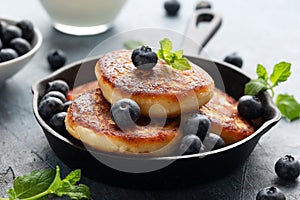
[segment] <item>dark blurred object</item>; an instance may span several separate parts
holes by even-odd
[[[165,0],[164,7],[166,11],[168,16],[173,16],[177,15],[178,11],[180,8],[180,3],[176,0],[167,0],[166,2]]]
[[[196,6],[195,10],[196,8],[196,10],[203,9],[211,9],[212,7],[210,3],[206,1],[200,1]]]
[[[225,62],[229,63],[238,67],[241,68],[243,64],[243,61],[241,57],[235,52],[234,53],[227,55],[224,59]]]

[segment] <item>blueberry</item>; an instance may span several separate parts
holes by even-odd
[[[201,1],[199,2],[198,2],[196,6],[196,10],[203,9],[211,9],[212,7],[210,3],[206,1]]]
[[[19,27],[22,31],[22,38],[23,38],[29,42],[30,43],[31,43],[34,37],[34,27],[31,21],[27,20],[22,20],[18,22],[17,21],[16,26]]]
[[[191,134],[184,136],[181,140],[181,142],[179,148],[180,153],[183,153],[185,155],[195,154],[200,152],[202,148],[202,143],[199,137],[195,135]]]
[[[164,7],[166,11],[168,16],[173,16],[177,15],[178,11],[180,8],[180,3],[176,0],[167,0],[166,2],[165,0]]]
[[[278,176],[279,177],[285,180],[289,180],[291,181],[297,179],[300,173],[300,165],[298,160],[294,160],[296,159],[292,156],[290,155],[285,155],[285,156],[281,158],[276,162],[275,167],[275,171]]]
[[[47,60],[49,64],[51,69],[54,70],[56,70],[60,68],[65,65],[66,60],[66,56],[64,52],[62,50],[58,49],[54,49],[50,51],[47,57]]]
[[[11,40],[15,38],[23,36],[22,35],[22,30],[16,26],[14,25],[7,25],[6,28],[3,29],[2,38],[1,36],[2,40],[2,43],[3,41],[4,45],[8,45]]]
[[[13,49],[7,48],[3,48],[5,49],[1,49],[0,54],[0,62],[4,62],[10,60],[11,60],[18,57],[18,56],[17,52]]]
[[[239,98],[241,99],[238,100],[238,104],[237,108],[240,115],[246,119],[255,119],[261,116],[264,112],[264,108],[260,100],[257,96],[247,95],[245,95]]]
[[[70,100],[66,102],[62,105],[64,106],[63,111],[67,112],[67,111],[69,107],[73,101],[71,100]]]
[[[65,112],[59,112],[55,114],[50,118],[49,123],[50,127],[51,127],[56,131],[60,133],[64,132],[65,130],[66,132],[65,125],[64,121],[67,113]]]
[[[286,200],[286,198],[283,192],[277,188],[273,186],[269,187],[267,187],[260,190],[258,193],[256,197],[256,200]]]
[[[68,96],[67,95],[69,91],[69,87],[67,83],[65,81],[61,80],[53,80],[55,81],[48,82],[48,83],[46,87],[46,92],[54,91],[58,91],[64,94],[64,96]]]
[[[221,148],[225,146],[225,142],[224,141],[219,135],[212,133],[208,133],[205,138],[203,142],[204,148],[207,151],[213,150]]]
[[[38,109],[39,113],[44,120],[48,120],[55,114],[62,111],[63,109],[63,102],[59,99],[55,97],[48,97],[39,103],[39,105]]]
[[[136,121],[139,119],[140,115],[140,108],[138,104],[133,100],[126,98],[125,98],[118,101],[112,105],[110,111],[110,115],[113,121],[117,124],[119,128],[124,129],[122,128],[132,127],[134,126]]]
[[[182,124],[181,129],[184,135],[192,134],[196,135],[203,141],[210,127],[211,123],[209,119],[204,115],[197,113],[189,115],[188,115],[186,119],[184,119]]]
[[[4,31],[8,25],[5,21],[0,21],[0,37],[2,38]]]
[[[236,54],[238,53],[233,53],[229,55],[224,58],[224,61],[231,64],[236,66],[240,68],[242,67],[243,63],[243,62],[242,58],[238,55]]]
[[[44,95],[41,101],[49,97],[55,97],[59,99],[64,103],[66,102],[66,98],[64,94],[58,91],[50,91]]]
[[[154,52],[152,52],[152,50],[150,47],[146,46],[141,46],[141,47],[134,50],[131,57],[133,64],[139,69],[148,70],[153,68],[156,64],[158,59],[156,53]]]
[[[1,38],[0,39],[0,51],[3,47],[3,44]]]
[[[10,41],[9,46],[9,47],[13,49],[17,52],[19,56],[23,55],[31,50],[31,44],[26,40],[22,38],[18,38],[20,37],[16,38],[15,38]]]

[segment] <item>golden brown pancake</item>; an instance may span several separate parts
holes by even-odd
[[[124,151],[131,152],[142,152],[144,153],[156,151],[160,154],[167,154],[173,151],[176,146],[178,141],[181,136],[179,132],[179,118],[168,119],[163,128],[160,126],[146,126],[150,120],[146,118],[141,118],[138,122],[139,127],[133,131],[125,132],[119,129],[111,119],[109,113],[111,105],[105,100],[97,86],[97,80],[78,87],[69,92],[69,98],[74,100],[70,107],[65,121],[67,130],[76,138],[97,149],[112,152]],[[213,98],[205,105],[200,108],[200,112],[208,117],[211,121],[211,127],[209,131],[221,135],[226,144],[231,144],[245,138],[250,135],[255,131],[254,127],[248,122],[238,115],[237,106],[237,101],[230,96],[219,90],[215,89]],[[87,89],[93,89],[86,93]]]
[[[173,120],[168,122],[163,126],[158,123],[153,123],[150,127],[148,118],[142,118],[137,122],[138,126],[125,131],[121,130],[111,119],[110,114],[110,110],[111,104],[103,97],[100,89],[95,89],[84,93],[74,99],[68,110],[65,120],[66,128],[71,135],[77,139],[97,149],[109,152],[147,153],[169,154],[176,145],[171,145],[179,140],[178,126],[178,122]]]
[[[137,69],[133,64],[131,60],[132,50],[121,50],[108,53],[102,56],[98,61],[95,68],[95,73],[100,87],[105,98],[111,103],[113,103],[123,98],[130,98],[137,102],[141,109],[141,116],[166,117],[175,117],[181,114],[195,110],[209,101],[213,97],[214,82],[212,78],[201,68],[190,62],[191,68],[190,70],[177,70],[172,68],[163,60],[159,59],[158,62],[154,68],[150,70],[145,70]]]
[[[200,108],[200,112],[208,117],[211,121],[211,126],[210,131],[219,135],[222,137],[226,144],[231,144],[241,140],[252,134],[255,130],[253,126],[239,115],[237,109],[237,102],[234,98],[219,90],[215,88],[214,96],[209,102]]]

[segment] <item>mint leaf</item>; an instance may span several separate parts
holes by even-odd
[[[253,79],[255,80],[250,80],[245,86],[244,93],[247,95],[257,95],[260,91],[264,91],[268,89],[266,81],[265,81],[261,79]]]
[[[134,49],[143,45],[144,45],[144,43],[140,41],[136,40],[127,40],[129,41],[125,41],[123,44],[123,46],[127,49],[132,50],[130,49]]]
[[[191,69],[191,67],[188,60],[187,59],[182,57],[183,53],[183,50],[179,50],[174,52],[170,52],[172,51],[172,43],[169,39],[165,38],[164,39],[160,41],[160,45],[161,49],[158,50],[157,54],[158,58],[165,60],[167,64],[171,65],[172,67],[172,68],[180,70],[187,70]]]
[[[290,67],[291,69],[291,64],[287,62],[280,62],[274,66],[272,74],[268,77],[268,73],[265,67],[259,64],[257,66],[256,72],[259,78],[251,80],[245,84],[244,93],[250,95],[257,95],[261,91],[269,90],[272,94],[272,99],[275,93],[274,89],[279,83],[287,80],[291,74]],[[294,96],[287,94],[279,94],[276,99],[275,103],[282,115],[290,120],[293,120],[300,117],[300,105],[294,97]]]
[[[287,94],[281,94],[277,96],[275,103],[278,108],[281,112],[283,116],[287,117],[289,120],[293,120],[298,118],[300,115],[300,105],[294,97],[294,96]]]
[[[273,86],[277,86],[278,84],[278,83],[286,81],[291,74],[290,68],[291,66],[291,64],[286,62],[280,62],[274,66],[273,72],[270,77],[270,80],[273,84]]]
[[[13,188],[8,190],[9,200],[35,200],[39,199],[39,200],[43,199],[49,195],[53,195],[62,196],[66,195],[73,199],[90,199],[90,192],[87,186],[82,184],[74,185],[80,180],[81,172],[80,170],[76,170],[70,173],[65,179],[61,180],[60,173],[60,169],[57,165],[56,170],[52,170],[48,169],[39,171],[34,171],[28,175],[20,176],[15,179]]]
[[[71,185],[77,184],[76,183],[80,180],[81,176],[81,171],[82,170],[79,169],[75,170],[71,172],[67,175],[63,181],[67,181],[70,182]]]
[[[46,170],[37,171],[33,171],[28,175],[21,176],[17,177],[14,181],[14,186],[12,190],[8,193],[12,194],[14,193],[15,198],[22,199],[31,197],[39,194],[47,190],[51,184],[54,179],[55,175],[55,171],[50,169],[44,169]]]
[[[68,196],[72,199],[88,199],[90,198],[90,194],[89,189],[86,185],[80,184],[78,185],[71,185],[67,187],[63,187],[57,190],[56,192],[57,196]]]
[[[172,43],[169,39],[165,38],[159,42],[162,50],[169,52],[171,52],[171,51],[173,47],[172,48]]]
[[[172,65],[173,68],[179,70],[189,70],[190,68],[190,66],[188,60],[186,58],[183,58],[175,60],[173,64]]]
[[[183,54],[183,50],[180,50],[176,51],[173,53],[175,58],[177,59],[181,59]]]
[[[260,64],[258,64],[257,67],[256,72],[258,76],[259,79],[268,80],[268,73],[265,67]]]

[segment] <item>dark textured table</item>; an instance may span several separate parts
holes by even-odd
[[[0,9],[1,17],[10,17],[31,20],[41,31],[43,35],[43,43],[40,50],[27,66],[0,88],[0,196],[6,197],[6,190],[12,186],[14,176],[18,176],[30,172],[34,169],[53,168],[57,165],[61,166],[63,175],[71,170],[61,161],[56,156],[50,147],[32,112],[32,99],[31,86],[34,82],[51,73],[45,57],[51,48],[60,48],[66,52],[69,63],[85,58],[97,44],[115,34],[140,28],[165,28],[184,33],[189,18],[194,9],[197,1],[181,1],[182,6],[178,16],[171,18],[166,16],[163,7],[163,1],[147,1],[131,0],[127,3],[117,19],[113,29],[103,34],[87,37],[79,37],[62,34],[52,28],[50,20],[37,0],[20,1],[16,0],[12,0],[2,3]],[[270,72],[274,64],[282,61],[292,62],[292,75],[287,83],[282,83],[275,92],[293,94],[300,101],[299,79],[300,69],[300,33],[300,17],[299,12],[300,2],[296,0],[284,1],[258,0],[246,1],[228,0],[226,1],[212,1],[213,10],[222,16],[223,23],[220,29],[208,44],[205,50],[206,55],[215,60],[222,60],[228,53],[237,52],[244,58],[243,70],[251,76],[255,77],[255,70],[258,63],[265,65]],[[259,189],[272,185],[279,187],[286,195],[289,200],[300,199],[300,189],[299,180],[292,183],[284,183],[278,179],[274,171],[274,163],[280,157],[286,154],[291,154],[300,160],[300,124],[298,119],[292,122],[282,119],[274,128],[263,136],[244,165],[225,176],[207,182],[185,186],[185,183],[180,183],[180,188],[156,189],[149,188],[143,189],[110,185],[100,181],[96,182],[83,176],[82,182],[89,185],[93,199],[209,199],[247,200],[254,199]]]

